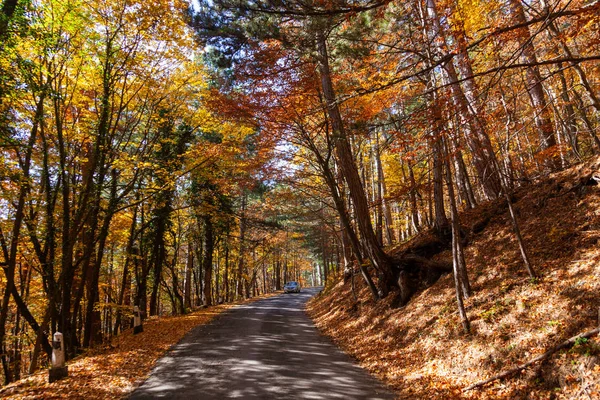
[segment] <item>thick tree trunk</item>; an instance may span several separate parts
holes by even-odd
[[[365,249],[372,264],[382,276],[380,283],[380,289],[384,295],[388,292],[390,286],[394,280],[391,262],[380,245],[374,232],[370,218],[370,212],[367,199],[345,130],[332,83],[328,57],[326,38],[320,29],[317,36],[318,65],[324,97],[327,105],[327,110],[332,126],[335,151],[342,174],[348,186],[353,205],[356,211],[356,216],[360,232],[365,244]]]
[[[449,226],[445,211],[444,199],[443,180],[442,144],[441,131],[441,117],[438,106],[435,102],[432,105],[433,111],[435,118],[434,127],[429,136],[430,147],[432,151],[433,167],[433,196],[435,207],[435,215],[434,226],[439,235],[443,235],[443,231]]]
[[[112,170],[111,176],[112,176],[109,204],[104,216],[98,237],[98,247],[92,264],[91,279],[89,283],[87,297],[88,300],[86,314],[86,319],[83,345],[88,348],[93,344],[99,344],[102,340],[100,311],[96,306],[99,301],[99,277],[110,226],[117,204],[117,183],[118,178],[116,170]],[[97,201],[95,209],[99,211],[104,179],[104,166],[101,166],[99,174],[99,178],[97,194]],[[101,157],[102,163],[104,165],[104,157]],[[96,219],[99,213],[95,212]],[[92,251],[95,246],[91,245]]]
[[[133,258],[134,272],[136,287],[136,291],[134,301],[134,306],[138,306],[143,317],[145,317],[147,309],[146,302],[147,279],[149,274],[149,269],[147,263],[148,259],[146,246],[143,245],[146,241],[145,234],[146,230],[145,227],[146,221],[145,214],[146,216],[144,204],[141,204],[140,209],[140,231],[139,244],[140,244],[138,256]]]
[[[184,298],[180,290],[179,278],[178,277],[176,265],[176,260],[170,264],[170,268],[172,276],[172,286],[171,290],[173,295],[173,299],[172,314],[175,315],[180,314],[178,315],[183,315],[186,311],[184,303]]]
[[[154,241],[152,255],[152,261],[151,261],[153,277],[152,288],[149,305],[149,313],[151,316],[158,315],[158,300],[160,284],[162,276],[162,271],[166,256],[166,252],[164,239],[166,224],[166,217],[160,216],[157,222],[158,226],[154,236]]]
[[[526,64],[531,64],[526,70],[527,89],[529,93],[534,111],[534,120],[538,131],[540,150],[545,151],[556,145],[556,138],[554,132],[552,120],[550,116],[550,110],[547,106],[546,98],[542,84],[542,79],[537,64],[537,58],[531,35],[527,27],[517,30],[521,50],[521,57]],[[521,0],[508,0],[509,8],[513,18],[516,24],[526,24],[527,20]],[[550,156],[545,163],[548,168],[555,169],[558,167],[557,161]]]

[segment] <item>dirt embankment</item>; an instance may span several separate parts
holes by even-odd
[[[311,302],[307,309],[322,331],[398,392],[399,398],[414,399],[480,398],[491,399],[600,398],[600,340],[597,335],[558,352],[544,362],[536,364],[513,376],[467,392],[462,390],[471,384],[526,362],[568,338],[598,326],[600,301],[600,186],[591,178],[593,173],[600,170],[599,158],[515,191],[513,198],[527,248],[539,278],[530,279],[525,271],[512,231],[508,211],[502,201],[487,203],[462,215],[461,222],[469,233],[466,258],[474,295],[465,302],[473,331],[468,335],[463,333],[458,316],[452,274],[443,275],[434,285],[417,291],[405,307],[399,308],[390,307],[394,302],[393,294],[378,303],[373,302],[367,289],[356,279],[358,300],[354,298],[350,284],[339,283]],[[392,251],[396,253],[410,251],[410,247],[423,242],[421,237]],[[449,251],[436,254],[435,259],[449,258]]]

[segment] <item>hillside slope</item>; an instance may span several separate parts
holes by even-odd
[[[416,293],[404,308],[392,308],[394,295],[375,303],[360,280],[356,278],[356,301],[349,283],[337,283],[308,304],[308,311],[320,329],[369,370],[397,390],[399,398],[414,399],[478,398],[500,399],[600,398],[600,339],[596,336],[556,353],[542,364],[538,363],[516,375],[488,384],[482,388],[464,392],[465,387],[529,360],[568,338],[597,327],[600,323],[600,187],[589,177],[600,168],[600,157],[519,189],[513,197],[528,251],[539,278],[530,279],[525,271],[513,235],[507,210],[502,201],[487,203],[461,216],[461,223],[470,231],[466,259],[474,295],[465,302],[473,333],[463,334],[458,316],[452,274],[445,274],[432,286]],[[409,242],[393,252],[403,251],[411,247]],[[446,250],[435,258],[447,258],[451,255]]]

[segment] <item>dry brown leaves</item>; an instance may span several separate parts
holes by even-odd
[[[506,211],[495,213],[484,231],[473,236],[465,253],[474,294],[466,303],[473,332],[469,336],[462,332],[456,308],[452,276],[444,276],[433,286],[419,293],[402,309],[390,309],[393,295],[375,304],[360,281],[359,301],[354,301],[350,286],[341,283],[312,301],[307,309],[321,330],[368,369],[397,391],[399,399],[447,399],[451,398],[492,399],[600,399],[600,338],[596,337],[556,354],[547,361],[510,378],[495,382],[478,390],[463,392],[464,387],[527,361],[566,339],[597,326],[600,303],[600,186],[575,187],[581,176],[600,165],[600,158],[586,165],[570,169],[516,193],[521,228],[533,262],[540,275],[539,279],[529,279],[522,265]],[[462,222],[468,226],[500,203],[487,205],[462,217]]]
[[[144,332],[134,336],[131,329],[114,338],[110,346],[95,348],[67,363],[69,370],[69,377],[54,383],[48,383],[48,370],[41,371],[3,388],[0,392],[0,398],[5,399],[114,399],[124,398],[145,380],[155,363],[170,347],[178,342],[193,328],[209,322],[218,315],[234,306],[229,304],[205,308],[186,315],[151,319],[144,322]],[[248,300],[253,301],[261,297]]]

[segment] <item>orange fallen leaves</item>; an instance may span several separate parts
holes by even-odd
[[[494,382],[477,390],[462,392],[464,387],[530,360],[566,339],[597,326],[600,301],[600,247],[584,232],[600,229],[600,187],[591,187],[583,194],[555,192],[556,187],[570,188],[577,181],[577,167],[554,175],[549,180],[523,189],[515,194],[524,236],[533,261],[541,275],[539,279],[529,279],[523,271],[517,248],[512,237],[509,219],[498,203],[489,203],[462,215],[465,226],[481,219],[484,211],[494,215],[485,231],[472,236],[465,253],[474,294],[465,302],[472,327],[472,335],[463,335],[456,310],[452,276],[444,276],[433,286],[418,293],[401,309],[389,308],[394,294],[376,303],[370,299],[368,289],[357,279],[358,301],[354,300],[350,285],[339,284],[310,302],[307,310],[321,331],[396,391],[400,399],[543,399],[600,398],[600,337],[590,338],[589,342],[557,353],[541,365],[537,364],[510,378]],[[550,239],[560,231],[560,241]]]
[[[178,342],[194,327],[208,323],[218,315],[235,305],[231,304],[205,308],[186,315],[151,319],[144,322],[144,332],[134,336],[131,329],[113,339],[109,345],[89,350],[84,354],[68,362],[69,377],[52,384],[48,383],[48,371],[43,370],[7,386],[0,391],[0,398],[14,400],[29,399],[117,399],[126,397],[145,380],[155,363],[170,347]],[[261,297],[248,300],[253,301]]]

